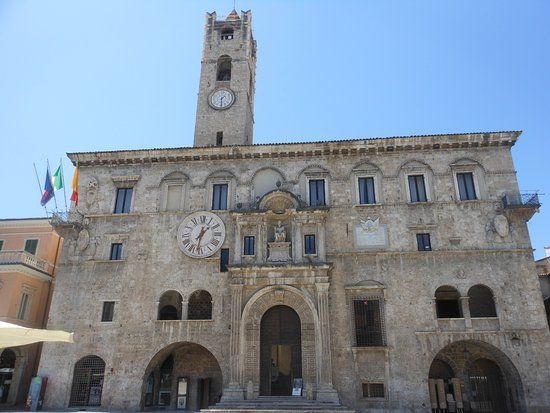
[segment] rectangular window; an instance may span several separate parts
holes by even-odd
[[[382,383],[362,383],[363,397],[368,398],[384,398],[385,396],[384,384]]]
[[[104,322],[108,322],[113,321],[114,311],[115,302],[113,301],[104,301],[103,304],[102,314],[101,321]]]
[[[312,255],[316,254],[316,244],[315,235],[313,234],[307,234],[309,235],[304,235],[304,254],[308,255]]]
[[[322,206],[326,205],[325,192],[325,179],[313,179],[309,181],[309,190],[310,206]]]
[[[376,299],[357,299],[353,301],[354,309],[355,328],[356,338],[356,344],[358,347],[379,346],[383,346],[384,344],[381,315],[380,300]]]
[[[424,175],[408,175],[408,179],[410,198],[410,202],[427,202],[427,197],[424,179]]]
[[[474,184],[473,173],[470,172],[466,173],[458,173],[456,174],[459,192],[460,200],[473,200],[477,199],[475,188]]]
[[[243,255],[253,255],[255,254],[254,249],[255,237],[253,236],[245,236],[244,239],[243,251]]]
[[[225,248],[222,248],[220,252],[220,272],[228,272],[229,256],[229,249]]]
[[[213,187],[212,210],[226,210],[227,208],[228,188],[228,184],[214,184]]]
[[[30,239],[25,241],[25,245],[24,250],[29,253],[35,255],[37,250],[38,240],[39,239]]]
[[[431,247],[430,234],[426,233],[421,233],[423,234],[416,234],[417,241],[418,251],[431,251]]]
[[[133,192],[133,188],[118,188],[117,191],[114,213],[129,213],[130,211],[132,196]]]
[[[216,133],[216,146],[222,146],[223,144],[223,131],[220,131]]]
[[[120,260],[122,259],[122,255],[123,245],[122,243],[112,243],[111,245],[110,256],[110,260]]]
[[[18,313],[17,318],[21,320],[25,320],[27,319],[30,306],[31,295],[29,293],[23,292],[21,296],[20,304]]]
[[[2,240],[0,240],[0,252],[2,250],[4,241]]]
[[[181,209],[181,204],[183,188],[183,184],[172,184],[167,186],[167,190],[166,211],[177,211]]]
[[[358,178],[359,192],[359,204],[375,204],[376,202],[374,183],[374,178],[370,177],[364,177]]]

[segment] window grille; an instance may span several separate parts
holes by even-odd
[[[118,188],[117,191],[115,206],[114,213],[129,213],[130,209],[133,191],[133,188]]]
[[[213,187],[212,210],[226,210],[227,208],[228,186],[228,184],[214,184]]]
[[[212,299],[211,294],[204,290],[195,291],[190,297],[188,304],[188,320],[201,320],[212,319]]]
[[[359,192],[359,204],[375,204],[376,202],[374,182],[374,178],[370,177],[364,177],[358,178]]]
[[[104,378],[105,362],[100,358],[96,356],[87,356],[77,362],[74,369],[73,379],[71,393],[69,403],[69,407],[84,406],[100,406]]]
[[[370,398],[383,398],[385,397],[385,393],[384,384],[382,383],[363,383],[362,386],[363,393],[363,397]]]
[[[408,175],[408,179],[410,198],[410,202],[427,202],[427,197],[424,179],[424,175]]]
[[[309,186],[310,206],[322,206],[326,205],[325,192],[325,179],[310,179],[309,182]]]
[[[467,173],[458,173],[456,174],[459,191],[460,200],[473,200],[477,199],[473,177],[473,173],[469,172]]]
[[[385,346],[385,334],[382,317],[383,317],[382,310],[381,301],[379,297],[373,298],[357,298],[353,300],[355,326],[356,346],[360,347],[377,346]]]

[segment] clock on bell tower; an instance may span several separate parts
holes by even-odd
[[[254,100],[256,57],[256,43],[252,36],[250,11],[237,13],[234,9],[225,20],[217,21],[215,12],[206,14],[206,23],[198,98],[194,139],[194,147],[244,145],[253,144]]]

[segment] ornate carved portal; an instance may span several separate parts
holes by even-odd
[[[233,292],[232,318],[234,322],[232,339],[231,348],[232,355],[230,388],[224,389],[224,400],[243,398],[246,388],[246,399],[253,399],[268,392],[273,392],[273,386],[268,391],[260,388],[261,378],[262,348],[261,325],[263,317],[273,308],[284,306],[286,312],[294,312],[299,319],[293,324],[299,327],[299,337],[288,337],[280,343],[270,343],[269,352],[275,344],[295,346],[299,345],[300,349],[291,350],[290,358],[301,359],[301,368],[291,367],[293,374],[300,374],[303,381],[303,396],[321,401],[338,402],[338,396],[332,385],[331,360],[329,342],[330,331],[328,321],[328,302],[325,298],[328,285],[316,284],[316,303],[311,297],[295,287],[286,285],[277,285],[267,286],[256,292],[248,301],[241,313],[240,308],[243,290],[235,285]],[[282,352],[290,349],[280,348]]]

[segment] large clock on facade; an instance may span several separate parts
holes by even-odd
[[[209,100],[210,105],[215,109],[226,109],[230,107],[235,101],[235,97],[232,91],[228,89],[217,89],[210,95]]]
[[[221,248],[225,238],[225,226],[221,218],[212,212],[203,211],[190,214],[183,220],[178,229],[177,236],[178,247],[187,255],[194,258],[202,258],[211,256]]]

